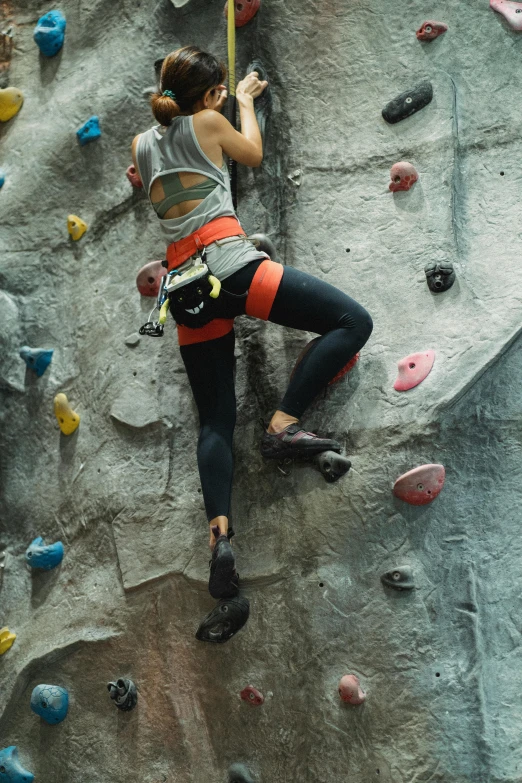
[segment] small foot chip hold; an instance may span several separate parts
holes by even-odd
[[[34,782],[34,775],[23,768],[18,758],[18,748],[15,746],[10,746],[0,751],[0,783],[29,783]]]
[[[160,289],[162,278],[166,275],[167,271],[161,260],[158,260],[147,263],[140,269],[136,278],[136,283],[139,293],[144,296],[151,297],[157,297]]]
[[[22,346],[19,351],[19,355],[23,359],[30,370],[34,371],[37,376],[41,377],[51,362],[54,351],[51,349],[33,349],[28,346]]]
[[[68,691],[63,687],[54,685],[42,684],[35,687],[32,692],[30,703],[31,710],[48,724],[53,725],[57,724],[63,721],[67,715],[69,702]]]
[[[241,27],[248,23],[257,13],[261,4],[261,0],[235,0],[235,27]],[[228,16],[228,2],[225,3],[224,14],[226,19]]]
[[[99,117],[96,115],[92,115],[76,132],[81,147],[101,137],[102,133],[99,123]]]
[[[0,121],[6,122],[13,118],[19,111],[23,103],[23,93],[19,90],[13,87],[8,87],[0,90]]]
[[[139,175],[134,165],[130,165],[126,171],[126,175],[129,181],[134,188],[139,189],[143,189],[143,184]]]
[[[398,369],[399,373],[393,387],[397,391],[406,391],[411,389],[420,384],[429,374],[433,366],[435,358],[435,351],[430,349],[422,352],[415,353],[401,359],[398,363]]]
[[[10,631],[8,627],[0,628],[0,655],[2,655],[9,650],[12,646],[16,638],[16,634]]]
[[[261,706],[264,702],[264,697],[262,693],[252,686],[250,685],[244,688],[240,693],[241,700],[248,702],[251,706]]]
[[[398,591],[409,591],[414,589],[413,572],[411,568],[407,566],[402,566],[386,572],[381,577],[381,582],[386,586]]]
[[[67,224],[68,232],[74,241],[79,240],[83,236],[86,231],[88,227],[86,223],[82,219],[75,215],[72,214],[68,215]]]
[[[388,103],[382,111],[382,115],[386,122],[393,124],[397,123],[419,111],[430,103],[433,97],[433,89],[430,81],[423,81],[411,89],[402,93]]]
[[[454,283],[456,278],[456,274],[452,262],[430,262],[425,267],[425,272],[427,284],[430,290],[434,293],[440,293],[450,289]]]
[[[60,541],[50,545],[45,545],[43,537],[37,537],[32,542],[26,551],[26,562],[30,567],[47,571],[51,570],[58,566],[63,561],[64,551],[63,543]]]
[[[228,774],[228,783],[255,783],[254,779],[248,769],[244,764],[240,763],[235,763],[230,766]]]
[[[367,696],[360,686],[360,682],[357,676],[352,674],[342,676],[339,684],[338,691],[342,701],[353,706],[357,706],[363,703]]]
[[[48,57],[55,56],[61,49],[64,42],[66,26],[66,18],[60,10],[53,10],[40,17],[35,28],[33,35],[33,39],[38,46],[42,54]]]
[[[430,20],[424,22],[416,32],[417,39],[423,41],[431,41],[437,38],[443,34],[448,30],[448,26],[444,23]]]
[[[240,595],[234,598],[221,600],[217,605],[204,619],[200,625],[196,633],[196,638],[201,641],[205,641],[215,643],[224,643],[234,636],[247,622],[249,615],[249,601]]]
[[[389,190],[392,192],[407,191],[418,181],[419,177],[415,167],[410,163],[406,161],[401,161],[394,164],[390,171],[390,177]]]
[[[522,3],[509,0],[490,0],[490,8],[503,16],[514,31],[522,31]]]
[[[123,711],[130,711],[135,708],[138,698],[137,689],[133,681],[127,678],[121,678],[114,682],[109,682],[107,685],[110,697],[118,708]]]
[[[61,430],[64,435],[70,435],[76,430],[80,422],[80,416],[72,410],[72,409],[65,394],[59,392],[54,399],[54,411]]]
[[[351,461],[345,455],[332,451],[324,451],[314,457],[314,461],[318,469],[328,483],[334,483],[347,474],[351,467]]]
[[[431,503],[440,493],[444,485],[445,479],[445,467],[441,464],[425,464],[413,469],[402,475],[397,479],[393,487],[393,494],[400,499],[412,505],[420,506]]]

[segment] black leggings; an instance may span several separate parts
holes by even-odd
[[[278,409],[299,419],[317,395],[337,373],[365,344],[372,332],[372,320],[367,311],[354,300],[333,286],[295,268],[286,266],[268,320],[281,325],[317,333],[322,336],[315,340],[298,365]],[[235,337],[232,331],[225,336],[205,342],[182,346],[180,350],[199,412],[200,430],[197,452],[198,464],[208,521],[220,515],[229,516],[233,471],[232,441],[236,418],[236,403],[234,383],[234,351]],[[223,288],[238,298],[223,298],[223,311],[218,317],[234,317],[245,313],[245,294],[261,261],[254,261],[223,281]]]

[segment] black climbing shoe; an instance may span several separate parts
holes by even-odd
[[[306,458],[325,451],[341,452],[341,446],[337,441],[326,438],[321,438],[300,428],[297,423],[293,423],[277,434],[271,434],[265,431],[261,443],[260,449],[262,456],[269,459]]]
[[[229,529],[227,534],[220,535],[219,527],[216,526],[211,529],[216,539],[216,543],[213,550],[211,559],[209,563],[210,567],[209,590],[211,596],[216,599],[233,598],[238,594],[239,588],[239,578],[235,568],[235,559],[230,540],[234,534],[232,528]]]
[[[221,600],[215,608],[207,615],[201,623],[196,633],[197,640],[215,643],[224,643],[234,636],[247,622],[249,615],[249,601],[245,598],[241,596],[237,596],[236,598]]]

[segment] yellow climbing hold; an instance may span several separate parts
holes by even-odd
[[[10,632],[7,627],[2,627],[4,628],[0,628],[0,655],[2,655],[10,649],[14,642],[16,638],[16,634]]]
[[[80,422],[80,416],[72,410],[72,409],[65,394],[59,392],[54,399],[54,411],[61,430],[64,435],[70,435],[76,430]]]
[[[5,122],[9,120],[17,114],[23,103],[23,93],[19,90],[13,87],[9,87],[4,89],[0,89],[0,121]]]
[[[75,241],[80,239],[86,231],[88,227],[86,223],[82,219],[75,215],[70,214],[68,217],[67,226],[69,233]]]

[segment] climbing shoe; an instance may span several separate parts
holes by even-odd
[[[230,540],[234,534],[232,528],[229,529],[227,534],[220,534],[219,526],[214,526],[212,529],[216,542],[212,553],[212,557],[209,563],[210,567],[209,590],[211,596],[216,599],[232,598],[238,595],[239,589],[239,577],[235,568],[235,559]]]
[[[301,429],[297,423],[292,423],[279,433],[275,434],[264,432],[260,448],[262,456],[269,459],[304,458],[327,451],[341,452],[341,446],[337,441],[327,438],[321,438],[314,434]]]

